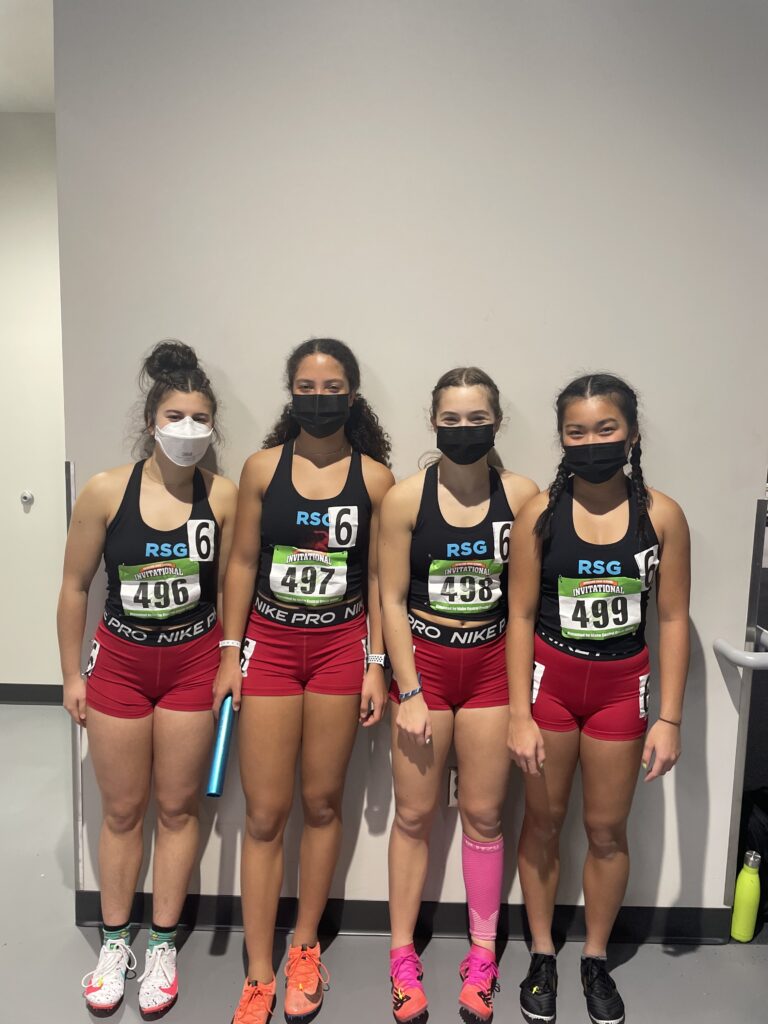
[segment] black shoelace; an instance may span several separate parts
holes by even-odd
[[[594,958],[584,958],[585,970],[585,975],[584,979],[586,988],[593,994],[599,998],[608,999],[612,997],[616,991],[616,985],[607,970],[607,964],[605,960]]]
[[[554,981],[555,965],[555,958],[542,954],[533,954],[529,972],[523,984],[532,992],[534,988],[538,989],[538,994],[547,994],[555,991]]]

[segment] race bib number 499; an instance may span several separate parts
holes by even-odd
[[[474,614],[492,611],[501,599],[501,577],[504,567],[501,562],[490,559],[461,561],[451,560],[435,560],[430,564],[428,585],[430,606],[435,612],[445,612]]]
[[[170,561],[133,566],[122,565],[118,566],[121,600],[124,613],[132,617],[162,620],[192,609],[199,604],[201,593],[198,561],[188,559],[175,559]]]
[[[270,587],[275,598],[288,603],[316,606],[332,604],[344,598],[347,588],[347,562],[348,554],[347,550],[330,552],[296,548],[284,545],[275,545],[270,573]]]
[[[564,637],[597,640],[602,640],[635,633],[641,623],[641,603],[642,581],[638,579],[615,577],[604,579],[580,579],[559,577],[559,607],[561,630]]]

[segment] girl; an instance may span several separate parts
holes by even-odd
[[[241,776],[247,802],[241,877],[248,971],[234,1024],[266,1024],[274,1009],[276,988],[272,965],[274,928],[283,875],[283,834],[292,803],[296,763],[300,758],[304,825],[301,841],[299,911],[286,967],[285,1016],[288,1021],[306,1021],[319,1012],[328,975],[321,961],[317,932],[339,853],[342,833],[341,809],[344,781],[358,722],[369,727],[380,720],[386,701],[376,556],[379,507],[394,478],[387,467],[390,445],[373,411],[359,392],[361,371],[348,346],[331,338],[303,342],[289,357],[285,378],[292,399],[261,450],[249,457],[243,470],[232,555],[225,585],[226,643],[216,687],[216,705],[231,691],[235,708],[240,707],[239,742]]]
[[[641,760],[649,782],[671,769],[679,757],[682,703],[688,663],[689,533],[683,513],[674,501],[644,484],[636,395],[624,381],[605,373],[574,379],[557,398],[557,423],[564,454],[550,491],[534,498],[520,514],[511,545],[510,623],[507,642],[510,685],[509,749],[525,776],[526,808],[519,846],[519,871],[532,937],[531,969],[521,986],[521,1010],[527,1022],[555,1021],[557,974],[551,928],[559,869],[558,841],[577,763],[581,764],[585,827],[589,845],[583,876],[587,934],[580,975],[592,1024],[624,1024],[624,1005],[606,966],[606,946],[626,888],[629,865],[626,826]],[[647,735],[649,660],[644,638],[648,596],[655,579],[659,617],[661,713]]]
[[[446,760],[452,741],[457,751],[460,782],[458,797],[462,829],[462,860],[469,912],[471,948],[461,967],[460,1013],[467,1022],[490,1020],[497,977],[495,938],[501,895],[503,851],[500,816],[510,767],[506,743],[509,713],[504,647],[508,551],[511,525],[518,511],[537,490],[532,481],[499,468],[493,448],[502,417],[497,386],[482,369],[458,368],[443,375],[432,392],[431,418],[441,459],[393,488],[383,506],[379,555],[385,639],[396,679],[391,696],[398,706],[393,719],[392,757],[396,807],[389,848],[390,906],[392,941],[390,968],[394,1018],[401,1023],[425,1018],[427,1007],[421,964],[412,942],[427,870],[429,833],[445,778]]]
[[[162,342],[145,360],[141,382],[146,385],[144,413],[146,459],[95,475],[75,503],[68,537],[58,612],[58,628],[64,684],[64,705],[77,724],[88,728],[89,750],[102,798],[103,820],[98,848],[104,939],[96,968],[83,979],[87,1007],[98,1016],[112,1013],[123,999],[125,972],[136,965],[129,943],[129,917],[143,854],[143,821],[153,783],[157,812],[153,873],[153,923],[138,997],[143,1017],[163,1015],[177,999],[176,929],[198,845],[198,808],[200,788],[213,730],[213,683],[218,666],[220,629],[216,609],[219,570],[226,562],[234,518],[237,491],[229,480],[196,467],[214,438],[217,401],[192,348],[177,342]],[[103,618],[97,629],[85,675],[81,677],[80,662],[89,588],[103,556],[107,579],[107,595]]]

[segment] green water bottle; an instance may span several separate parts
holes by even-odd
[[[760,902],[760,891],[759,868],[761,860],[760,854],[754,851],[746,851],[744,865],[737,878],[735,890],[731,930],[731,938],[741,942],[749,942],[753,938],[756,925],[757,914]]]

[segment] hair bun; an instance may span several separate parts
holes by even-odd
[[[186,372],[195,370],[198,366],[198,361],[195,351],[189,346],[177,340],[166,340],[156,344],[146,359],[143,366],[144,373],[149,377],[154,380],[170,376],[178,372]]]

